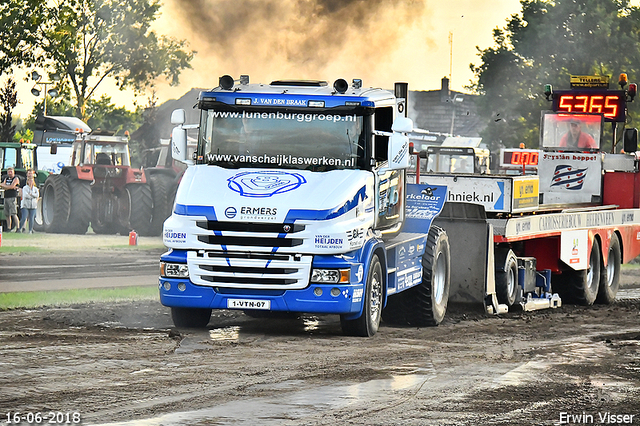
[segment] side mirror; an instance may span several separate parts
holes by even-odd
[[[172,112],[171,119],[171,123],[175,125],[180,125],[185,123],[186,121],[186,113],[184,109],[177,109]]]
[[[638,145],[638,130],[635,128],[624,129],[623,142],[623,149],[625,153],[633,153],[637,151]]]
[[[181,125],[174,127],[171,136],[171,148],[172,158],[178,161],[185,163],[187,159],[187,130],[183,128]]]
[[[410,164],[409,143],[409,138],[403,134],[394,132],[389,139],[388,160],[389,165],[387,170],[396,170],[408,168]]]
[[[55,155],[57,154],[57,145],[56,143],[52,143],[50,149],[50,154]]]
[[[409,118],[402,116],[398,116],[394,121],[392,128],[392,132],[408,133],[413,131],[413,121]]]

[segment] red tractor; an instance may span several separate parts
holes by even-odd
[[[62,168],[60,174],[52,174],[47,178],[42,191],[42,211],[43,227],[46,232],[84,234],[90,225],[95,233],[102,234],[127,233],[132,229],[141,235],[151,235],[155,233],[152,227],[153,204],[152,191],[143,171],[131,167],[128,142],[128,136],[114,136],[111,132],[97,131],[89,133],[78,132],[72,151],[69,165]]]

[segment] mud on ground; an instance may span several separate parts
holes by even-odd
[[[207,330],[174,329],[169,310],[154,301],[86,305],[0,312],[0,413],[57,412],[80,412],[84,424],[219,425],[532,425],[579,424],[568,420],[570,415],[583,415],[595,425],[608,412],[616,420],[631,420],[631,424],[640,424],[640,300],[633,298],[605,306],[584,307],[568,306],[553,310],[492,316],[460,306],[451,306],[446,319],[439,327],[423,328],[382,326],[377,335],[369,339],[342,336],[338,317],[309,315],[290,319],[253,319],[238,311],[215,311]]]

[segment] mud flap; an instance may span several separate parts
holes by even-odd
[[[495,288],[493,226],[487,222],[484,206],[477,204],[447,202],[439,216],[433,222],[440,227],[444,228],[449,238],[451,253],[451,283],[449,299],[452,303],[481,304],[486,312],[493,314],[502,313],[508,311],[506,305],[498,305]]]

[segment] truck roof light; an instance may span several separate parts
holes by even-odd
[[[333,86],[334,88],[337,92],[342,94],[346,92],[348,88],[348,83],[343,79],[338,79],[334,82]]]
[[[219,78],[219,85],[222,89],[226,90],[230,90],[232,89],[234,85],[234,78],[228,75],[225,75]]]
[[[309,100],[308,103],[308,107],[317,107],[322,108],[325,106],[325,102],[323,101],[313,100]]]
[[[251,105],[251,99],[249,98],[238,98],[235,100],[235,104],[238,105]]]
[[[360,89],[362,86],[362,79],[353,79],[352,82],[352,87],[355,89]]]
[[[630,99],[632,102],[637,93],[637,84],[635,83],[630,83],[628,89],[627,94]]]
[[[239,80],[240,84],[245,85],[249,84],[249,75],[241,75]]]
[[[622,89],[623,88],[627,85],[628,82],[627,75],[626,73],[622,73],[619,75],[619,79],[618,83]]]

